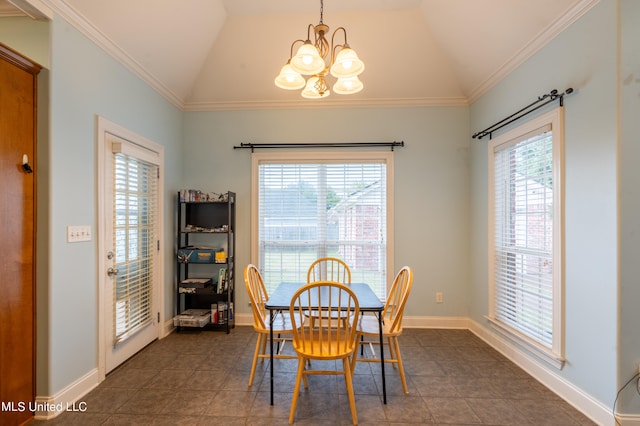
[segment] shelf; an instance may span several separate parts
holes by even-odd
[[[181,230],[180,232],[184,234],[225,234],[234,233],[231,231],[195,231]]]
[[[228,295],[228,290],[223,291],[225,292],[219,293],[217,292],[214,285],[202,288],[194,288],[194,291],[181,291],[179,288],[179,293],[187,295],[206,296],[219,296],[222,298],[226,298]],[[191,290],[191,288],[188,289]]]
[[[226,204],[229,202],[227,201],[180,201],[181,204]]]
[[[235,247],[235,192],[226,192],[224,200],[189,201],[181,200],[178,192],[177,205],[176,244],[178,248],[176,263],[176,312],[192,309],[210,309],[214,306],[226,306],[225,315],[233,315],[228,313],[235,304],[235,263],[234,259]],[[178,284],[188,278],[211,278],[214,283],[204,287],[183,287]],[[229,332],[234,326],[233,319],[221,324],[207,324],[200,329],[219,330]],[[222,281],[225,291],[218,293],[216,281]],[[218,317],[218,311],[212,311],[211,320]],[[219,257],[219,262],[215,261],[216,253]],[[198,322],[198,329],[202,325]]]

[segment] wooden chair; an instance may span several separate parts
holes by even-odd
[[[351,284],[351,274],[350,269],[346,263],[341,259],[330,257],[316,259],[309,267],[307,277],[307,282],[309,283],[323,280],[337,282],[345,284]]]
[[[254,320],[253,325],[254,330],[258,333],[258,338],[256,343],[248,386],[252,386],[258,359],[261,358],[264,363],[264,358],[269,358],[270,354],[266,353],[266,345],[269,339],[270,331],[270,323],[271,319],[269,311],[265,308],[265,304],[268,300],[268,295],[267,290],[261,275],[257,267],[252,264],[245,266],[244,275],[244,279],[249,296]],[[278,336],[278,342],[283,345],[286,340],[283,335],[291,335],[292,328],[289,316],[281,312],[274,318],[273,327],[273,333]],[[281,354],[282,347],[278,352],[274,354],[274,358],[296,359],[297,355],[287,355]],[[292,340],[290,336],[288,340]]]
[[[321,281],[307,284],[299,289],[292,298],[290,305],[290,316],[293,329],[293,348],[298,356],[298,366],[289,419],[289,424],[293,423],[302,380],[308,389],[307,376],[320,374],[329,375],[343,375],[346,383],[347,392],[352,416],[353,424],[357,425],[357,416],[352,382],[351,361],[351,356],[356,348],[356,319],[359,315],[359,306],[357,298],[351,289],[344,284],[328,281]],[[308,361],[313,360],[341,360],[343,365],[342,370],[313,370],[308,367]],[[305,312],[318,311],[318,306],[330,315],[320,315],[315,318],[316,325],[312,326]],[[338,321],[333,324],[331,318],[343,318],[350,318],[350,321]]]
[[[323,280],[347,284],[351,284],[351,274],[349,266],[341,259],[330,257],[325,257],[318,259],[311,264],[308,270],[307,277],[307,283],[309,283]],[[314,312],[312,313],[306,313],[310,316],[313,327],[316,315],[325,315],[321,312]],[[342,318],[343,322],[347,319]]]
[[[410,267],[405,266],[397,273],[388,296],[382,315],[383,323],[383,338],[387,338],[389,349],[385,354],[384,361],[392,363],[394,367],[398,366],[404,392],[408,393],[404,369],[402,363],[402,359],[397,337],[402,334],[402,320],[405,305],[413,283],[413,272]],[[354,351],[351,364],[351,370],[354,371],[356,361],[365,362],[380,362],[375,357],[373,350],[373,344],[379,343],[379,326],[378,319],[373,316],[361,316],[357,324],[357,338],[360,345],[369,344],[372,348],[372,352],[375,358],[368,358],[358,357],[358,350]],[[364,336],[373,338],[367,341],[363,341]]]

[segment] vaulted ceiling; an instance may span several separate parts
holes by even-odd
[[[324,0],[323,21],[333,30],[342,26],[347,30],[349,44],[367,65],[361,77],[365,90],[355,95],[332,94],[323,100],[304,100],[298,91],[285,91],[274,86],[274,78],[288,59],[292,42],[297,39],[306,39],[308,24],[319,24],[321,0],[38,0],[87,35],[178,107],[188,110],[275,108],[299,108],[325,106],[392,106],[459,105],[471,102],[551,40],[591,7],[598,0]],[[23,7],[32,0],[0,0],[0,16],[8,16],[11,4]]]

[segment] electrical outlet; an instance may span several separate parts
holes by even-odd
[[[436,292],[436,303],[443,303],[443,293],[441,292]]]
[[[76,242],[91,241],[92,237],[91,232],[91,225],[80,225],[78,226],[67,226],[67,242]]]

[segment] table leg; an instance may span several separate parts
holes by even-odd
[[[273,353],[273,324],[274,318],[273,311],[270,311],[270,367],[269,365],[270,373],[270,405],[274,405],[274,397],[273,395],[274,389],[273,380],[274,382],[273,365],[273,360],[274,362]]]
[[[384,347],[383,330],[383,326],[382,313],[378,314],[379,327],[380,349],[381,368],[382,374],[383,399],[383,404],[387,404],[386,387],[385,367],[384,356],[384,352],[383,345]]]

